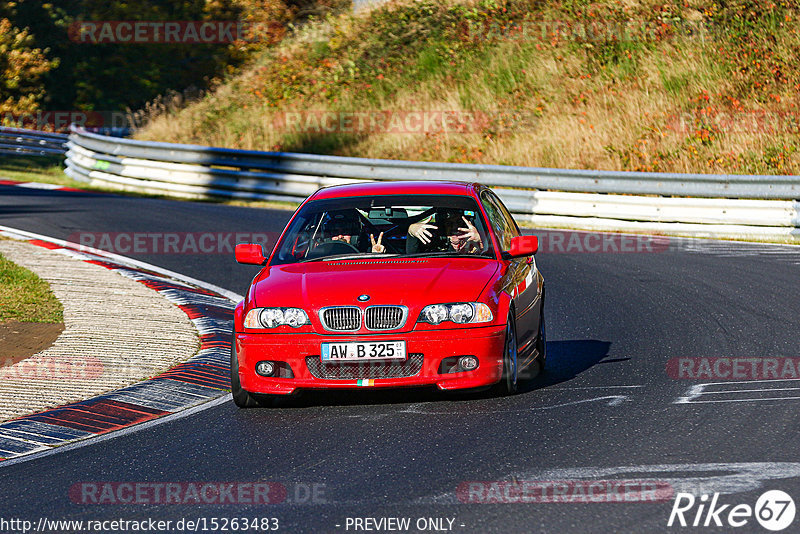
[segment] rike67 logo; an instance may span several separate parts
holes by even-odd
[[[764,528],[771,531],[782,531],[793,523],[796,512],[795,504],[791,496],[781,490],[770,490],[761,495],[757,500],[754,507],[743,503],[733,505],[729,503],[725,504],[720,503],[720,494],[715,492],[709,500],[709,495],[705,494],[701,495],[699,499],[692,494],[682,492],[677,494],[670,515],[667,526],[720,527],[726,526],[735,528],[742,527],[749,524],[753,518]]]

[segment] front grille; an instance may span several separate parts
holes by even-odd
[[[405,322],[407,315],[407,308],[400,306],[371,306],[366,309],[365,314],[365,318],[366,328],[370,330],[387,330],[396,329],[402,327]]]
[[[407,355],[407,360],[399,362],[393,361],[341,362],[322,362],[319,356],[310,356],[306,358],[306,363],[309,370],[315,378],[342,380],[396,378],[409,377],[418,374],[422,368],[423,362],[423,354],[412,353]]]
[[[324,308],[320,311],[321,323],[326,330],[335,331],[356,331],[360,329],[361,323],[361,311],[358,307],[348,306]]]

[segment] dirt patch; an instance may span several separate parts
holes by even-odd
[[[64,329],[64,323],[44,323],[11,321],[0,324],[0,367],[11,365],[36,354],[46,349],[52,345]]]

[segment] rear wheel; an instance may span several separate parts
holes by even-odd
[[[238,359],[236,351],[235,335],[231,341],[231,357],[230,364],[231,392],[235,405],[240,408],[252,408],[261,406],[263,403],[241,387],[238,371]]]
[[[496,386],[497,393],[501,395],[512,395],[517,392],[518,380],[517,358],[518,352],[514,315],[510,314],[507,322],[503,360],[503,370],[500,382]]]

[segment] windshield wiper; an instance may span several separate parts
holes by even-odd
[[[362,259],[381,258],[399,256],[395,253],[347,253],[343,254],[339,254],[327,256],[323,256],[316,258],[309,258],[298,261],[297,263],[302,263],[320,261],[345,260],[346,259]]]
[[[465,258],[486,258],[491,257],[483,254],[469,254],[450,252],[424,252],[420,253],[416,253],[404,255],[403,258],[428,257],[442,257]]]

